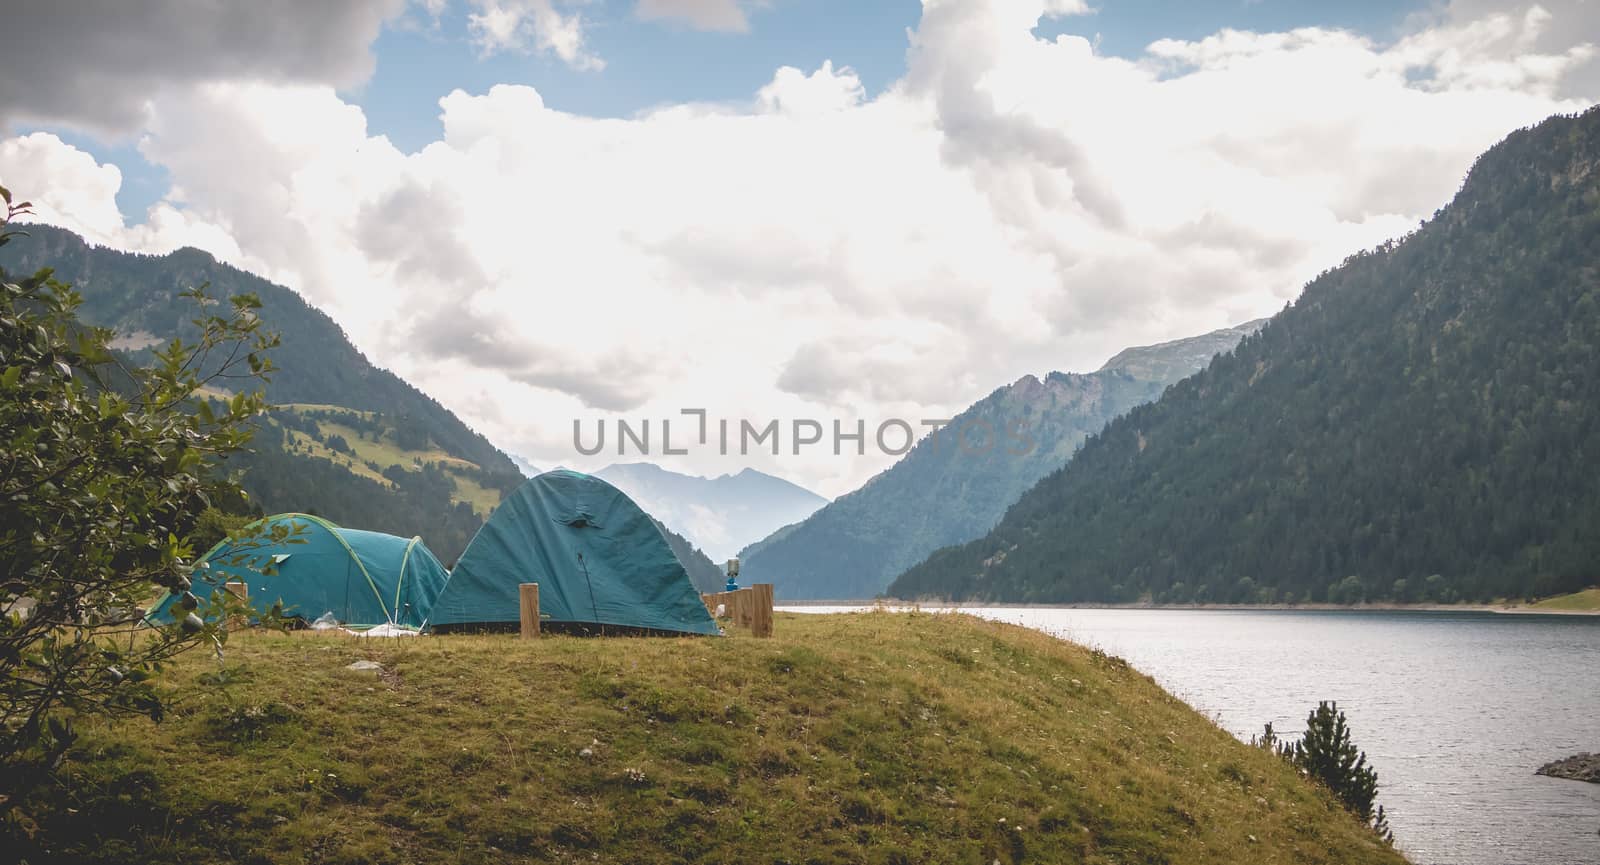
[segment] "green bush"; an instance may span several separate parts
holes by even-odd
[[[1270,723],[1266,724],[1263,736],[1252,739],[1252,744],[1276,753],[1309,777],[1329,789],[1346,809],[1358,816],[1386,841],[1393,843],[1384,808],[1375,802],[1378,788],[1377,772],[1367,764],[1364,751],[1359,751],[1352,741],[1345,714],[1338,710],[1336,702],[1323,701],[1308,715],[1306,731],[1298,742],[1284,742],[1277,737]]]
[[[0,732],[0,848],[10,835],[36,833],[27,796],[52,777],[77,736],[70,721],[76,716],[136,714],[161,719],[165,702],[152,677],[174,655],[205,640],[219,647],[226,634],[190,590],[195,536],[211,529],[199,524],[210,502],[238,497],[238,486],[216,477],[217,460],[244,447],[250,436],[250,422],[266,408],[259,390],[213,401],[217,381],[262,380],[272,368],[264,352],[278,343],[259,323],[257,298],[242,294],[223,306],[199,288],[185,293],[199,308],[198,337],[156,350],[149,368],[132,366],[111,352],[112,331],[86,326],[75,315],[83,299],[47,268],[21,278],[0,271],[0,494]],[[141,627],[140,609],[159,587],[180,595],[180,623],[159,629]],[[29,208],[0,186],[0,247],[25,234],[9,228]]]

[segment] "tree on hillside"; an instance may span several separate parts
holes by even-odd
[[[1270,723],[1266,725],[1263,736],[1251,743],[1274,752],[1296,767],[1304,774],[1332,791],[1344,807],[1370,826],[1386,841],[1393,842],[1384,809],[1375,803],[1378,786],[1377,772],[1366,763],[1365,751],[1359,751],[1352,741],[1345,714],[1338,710],[1336,702],[1322,701],[1308,716],[1306,730],[1299,742],[1286,743],[1278,739]]]
[[[246,445],[252,419],[266,408],[262,395],[248,390],[273,370],[264,353],[277,343],[256,318],[257,300],[246,294],[223,306],[199,289],[188,293],[201,311],[193,341],[176,340],[155,354],[151,367],[129,369],[110,351],[111,331],[78,322],[79,295],[45,269],[18,279],[0,271],[0,610],[0,822],[6,833],[31,831],[25,795],[52,772],[74,740],[70,718],[90,714],[138,714],[160,719],[164,705],[151,677],[174,654],[202,642],[220,646],[226,632],[207,619],[211,603],[191,593],[192,537],[209,502],[238,495],[237,487],[216,477],[217,461]],[[165,629],[141,627],[139,610],[163,589],[180,594],[187,617]],[[0,247],[23,235],[13,220],[30,209],[0,187]],[[224,383],[237,395],[215,404],[209,397]]]

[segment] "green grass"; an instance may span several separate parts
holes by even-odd
[[[500,490],[486,487],[469,478],[450,470],[450,476],[454,486],[454,493],[451,499],[468,502],[478,514],[487,517],[501,502],[503,495]],[[448,471],[453,467],[453,463],[445,463],[444,468]],[[465,463],[461,459],[455,463]]]
[[[409,469],[415,461],[438,463],[442,466],[456,465],[467,467],[476,467],[475,463],[451,455],[440,449],[433,447],[423,450],[412,450],[400,447],[394,440],[392,432],[385,432],[380,440],[363,439],[355,428],[335,422],[319,421],[317,426],[323,435],[340,435],[346,439],[360,461],[372,460],[384,466],[401,465]]]
[[[285,403],[277,406],[278,408],[289,409],[303,414],[312,411],[322,411],[347,414],[361,417],[365,419],[370,419],[377,413],[370,411],[354,409],[344,406],[332,404],[302,403]]]
[[[1576,592],[1547,598],[1530,605],[1534,609],[1582,611],[1593,611],[1600,610],[1600,586]]]
[[[363,438],[354,427],[331,421],[317,420],[318,432],[324,437],[335,435],[343,437],[353,451],[353,455],[332,450],[298,430],[286,430],[289,439],[303,452],[332,461],[359,476],[387,484],[381,470],[397,465],[410,472],[417,463],[431,463],[447,470],[455,468],[478,468],[477,464],[433,447],[423,450],[410,450],[398,446],[392,431],[385,431],[378,441]],[[484,486],[455,472],[451,472],[450,477],[454,485],[451,502],[465,501],[479,514],[486,517],[497,507],[502,497],[499,491]],[[370,419],[373,413],[329,405],[315,404],[287,404],[281,407],[301,413],[320,411],[361,416]],[[378,470],[371,469],[369,462],[378,464]]]
[[[187,654],[168,674],[180,702],[166,722],[84,722],[85,737],[66,765],[71,797],[40,813],[57,858],[94,862],[489,863],[540,861],[602,862],[989,863],[1400,863],[1405,861],[1280,760],[1240,743],[1120,660],[1027,630],[958,614],[870,613],[827,615],[779,614],[772,640],[737,634],[724,639],[443,637],[388,642],[312,635],[241,634],[228,644],[225,667],[204,651]],[[343,669],[363,657],[383,664],[380,676]]]

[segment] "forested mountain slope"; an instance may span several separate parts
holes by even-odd
[[[1170,384],[1204,365],[1216,353],[1230,351],[1257,321],[1199,336],[1122,352],[1094,374],[1051,373],[1042,380],[1030,375],[995,391],[919,443],[896,464],[798,524],[788,526],[744,551],[744,581],[773,582],[779,598],[870,598],[880,593],[899,572],[941,546],[974,538],[991,528],[1013,501],[1041,477],[1067,460],[1086,437],[1129,408],[1156,398]],[[984,447],[986,431],[994,431],[993,446]],[[1015,431],[1013,438],[999,435],[1002,429]]]
[[[1025,494],[987,537],[939,552],[894,581],[891,594],[1019,601],[1241,601],[1478,600],[1575,590],[1600,577],[1600,235],[1600,109],[1514,133],[1479,159],[1454,201],[1409,237],[1357,255],[1308,284],[1300,298],[1237,349],[1091,438],[1073,460]]]
[[[15,274],[52,266],[58,279],[73,285],[85,299],[79,315],[87,322],[117,330],[116,348],[137,359],[174,336],[191,337],[196,307],[178,292],[207,283],[215,297],[253,291],[263,301],[258,314],[283,342],[270,356],[278,368],[265,390],[269,400],[281,406],[259,430],[249,453],[232,460],[256,506],[265,511],[311,511],[352,527],[423,536],[445,562],[453,561],[503,493],[521,483],[522,474],[510,459],[437,402],[388,371],[375,367],[351,345],[337,324],[292,291],[187,248],[162,256],[139,255],[93,246],[68,230],[36,224],[25,227],[29,234],[0,250],[0,267]]]
[[[724,571],[688,539],[674,531],[660,520],[652,517],[676,557],[684,567],[697,592],[706,593],[721,591],[724,586],[726,577]]]

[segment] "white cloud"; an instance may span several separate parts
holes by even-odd
[[[226,229],[196,218],[194,214],[165,202],[152,207],[143,224],[127,227],[114,199],[123,179],[117,166],[98,163],[91,155],[61,141],[57,136],[47,133],[34,133],[0,141],[0,182],[9,187],[16,200],[32,203],[32,220],[70,227],[91,241],[111,247],[153,253],[165,253],[184,246],[198,247],[243,267],[260,268],[261,262],[246,257]]]
[[[814,115],[834,113],[860,106],[865,94],[864,87],[852,69],[846,67],[836,71],[831,60],[825,60],[820,68],[810,75],[793,67],[781,67],[776,71],[773,81],[757,92],[757,105],[761,112],[794,115]]]
[[[1421,69],[1432,73],[1423,83],[1432,89],[1500,89],[1555,95],[1567,70],[1579,67],[1594,56],[1595,46],[1589,43],[1572,44],[1555,53],[1541,53],[1536,47],[1552,23],[1554,15],[1537,4],[1518,13],[1498,12],[1470,21],[1457,21],[1404,38],[1394,52],[1407,70]]]
[[[1538,0],[1537,4],[1509,3],[1504,0],[1448,0],[1413,16],[1412,27],[1426,43],[1432,33],[1475,29],[1481,32],[1504,27],[1488,24],[1496,18],[1523,19],[1512,38],[1495,47],[1506,62],[1515,65],[1522,57],[1535,58],[1561,57],[1576,46],[1600,44],[1600,4],[1592,0]],[[1600,84],[1600,62],[1588,62],[1568,70],[1555,85],[1555,96],[1592,99]],[[1508,47],[1515,54],[1507,56]],[[1547,63],[1543,58],[1534,63]]]
[[[91,239],[104,243],[123,229],[124,222],[113,198],[121,184],[121,173],[114,165],[99,165],[91,155],[68,146],[53,134],[36,133],[0,141],[0,180],[12,184],[16,199],[32,201],[34,213],[41,221],[71,226]]]
[[[367,133],[363,116],[328,87],[219,83],[157,97],[140,150],[175,178],[168,212],[237,242],[235,256],[300,290],[342,322],[364,351],[417,383],[503,445],[543,465],[603,465],[617,454],[577,460],[570,437],[574,417],[677,418],[680,407],[706,407],[712,418],[881,420],[947,417],[999,384],[1051,369],[1093,369],[1119,348],[1203,331],[1277,311],[1312,276],[1356,250],[1404,233],[1448,200],[1475,156],[1512,129],[1589,103],[1570,95],[1569,80],[1593,65],[1583,44],[1551,41],[1565,26],[1563,9],[1440,19],[1388,46],[1347,32],[1311,29],[1282,34],[1224,32],[1199,41],[1158,41],[1137,61],[1097,56],[1085,39],[1032,35],[1040,14],[1085,11],[1081,3],[930,1],[913,37],[906,77],[871,99],[848,66],[781,70],[744,105],[674,104],[627,119],[599,119],[558,111],[524,85],[443,96],[441,139],[410,155]],[[117,176],[57,142],[35,170],[64,186],[58,218],[114,238],[123,230],[108,202]],[[703,474],[753,463],[834,494],[849,489],[888,460],[833,458],[830,447],[798,459],[786,454],[741,460],[696,454],[674,464]]]
[[[636,6],[636,16],[647,20],[666,19],[681,20],[698,30],[732,32],[746,32],[750,29],[746,8],[767,5],[765,1],[737,0],[639,0]]]
[[[468,24],[473,42],[485,56],[503,52],[530,53],[551,53],[573,68],[592,70],[604,69],[604,61],[586,48],[585,23],[578,12],[564,14],[556,8],[554,0],[472,0],[476,10],[468,14]]]
[[[64,3],[53,0],[10,0],[0,24],[0,58],[4,58],[6,73],[0,76],[0,133],[13,122],[58,123],[110,133],[130,133],[143,122],[147,103],[169,89],[215,79],[321,83],[347,88],[369,78],[375,62],[369,49],[384,22],[402,13],[405,0],[355,0],[333,3],[307,3],[296,0],[254,0],[248,3],[196,3],[185,0],[142,0],[138,2]]]

